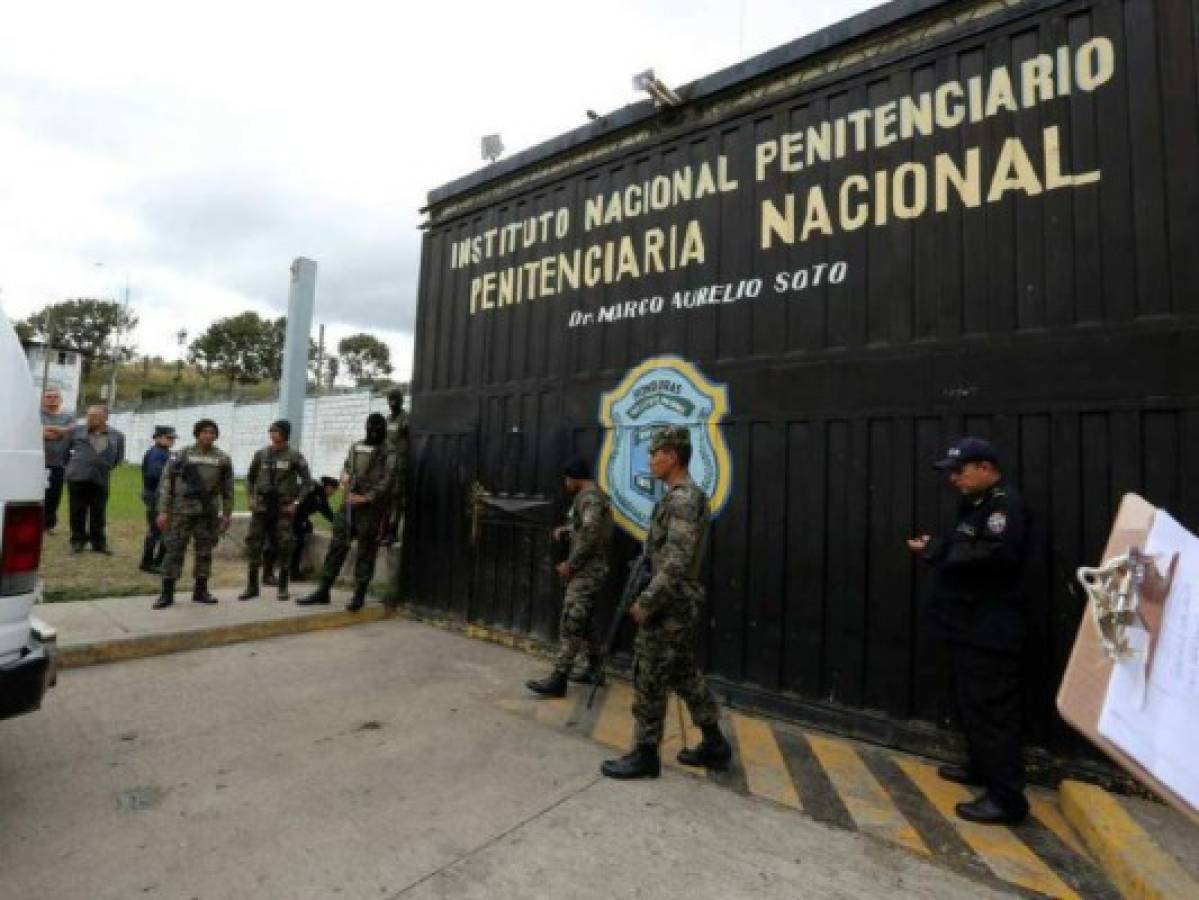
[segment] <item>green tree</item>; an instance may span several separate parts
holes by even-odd
[[[59,347],[79,351],[82,357],[82,374],[85,381],[99,361],[118,359],[125,360],[133,357],[135,348],[131,346],[119,346],[121,336],[137,325],[138,318],[118,302],[92,298],[78,298],[53,304],[30,316],[24,322],[30,336]]]
[[[236,316],[223,318],[211,324],[205,332],[190,343],[188,358],[192,363],[199,366],[208,376],[215,371],[228,379],[228,388],[231,395],[236,383],[249,384],[275,377],[275,366],[281,355],[276,348],[276,334],[275,323],[264,319],[254,312],[246,312]]]
[[[338,352],[346,370],[359,386],[371,385],[389,376],[394,371],[390,361],[390,351],[387,345],[373,336],[365,333],[358,333],[342,339],[338,344]]]

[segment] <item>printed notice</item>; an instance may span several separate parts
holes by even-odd
[[[1175,553],[1179,554],[1178,566],[1165,607],[1161,631],[1146,685],[1143,660],[1135,658],[1115,663],[1099,724],[1100,733],[1131,757],[1193,807],[1199,808],[1199,766],[1195,766],[1195,748],[1199,741],[1199,540],[1161,509],[1156,514],[1144,551],[1166,561]],[[1130,636],[1134,647],[1143,647],[1147,637],[1142,630]]]

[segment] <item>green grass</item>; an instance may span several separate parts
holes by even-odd
[[[155,593],[161,580],[138,570],[145,531],[145,508],[140,498],[141,484],[140,465],[123,465],[113,472],[107,509],[107,530],[109,545],[115,554],[111,557],[87,551],[79,554],[71,553],[69,545],[69,507],[65,489],[59,512],[55,535],[47,535],[43,545],[41,571],[44,581],[44,600],[51,602]],[[216,587],[238,586],[246,576],[242,560],[228,560],[215,556],[210,583]],[[238,480],[235,486],[235,509],[246,509],[244,482]],[[191,572],[190,550],[184,576]]]

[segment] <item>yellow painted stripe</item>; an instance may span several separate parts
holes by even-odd
[[[807,737],[810,746],[860,831],[900,845],[922,855],[930,856],[931,852],[915,829],[898,809],[884,788],[870,772],[849,743],[809,733]]]
[[[1064,781],[1060,787],[1061,806],[1066,819],[1076,828],[1122,896],[1137,898],[1168,898],[1199,897],[1199,886],[1171,856],[1158,846],[1121,806],[1118,800],[1099,787],[1074,781]]]
[[[954,808],[957,802],[972,800],[973,795],[962,786],[940,779],[934,767],[905,758],[897,758],[896,762],[939,812],[956,830],[965,842],[1000,879],[1054,898],[1077,898],[1077,894],[1044,862],[1007,827],[972,823],[958,818]]]
[[[800,799],[769,723],[732,713],[730,717],[749,789],[753,794],[796,809],[801,809]]]
[[[1091,860],[1091,856],[1078,834],[1065,819],[1055,794],[1042,794],[1038,792],[1030,792],[1029,800],[1031,814],[1060,840],[1083,858]]]
[[[539,698],[535,701],[534,712],[534,717],[540,724],[558,727],[563,726],[571,716],[577,703],[577,698],[569,696],[561,698]]]
[[[631,712],[632,698],[632,691],[626,684],[609,680],[607,687],[603,690],[602,699],[603,704],[591,734],[594,740],[617,749],[626,750],[631,748],[633,736],[633,721]]]

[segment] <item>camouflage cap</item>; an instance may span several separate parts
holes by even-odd
[[[651,439],[649,445],[649,452],[653,453],[660,449],[669,448],[677,449],[685,446],[689,447],[691,442],[689,428],[682,425],[668,425],[657,430]]]

